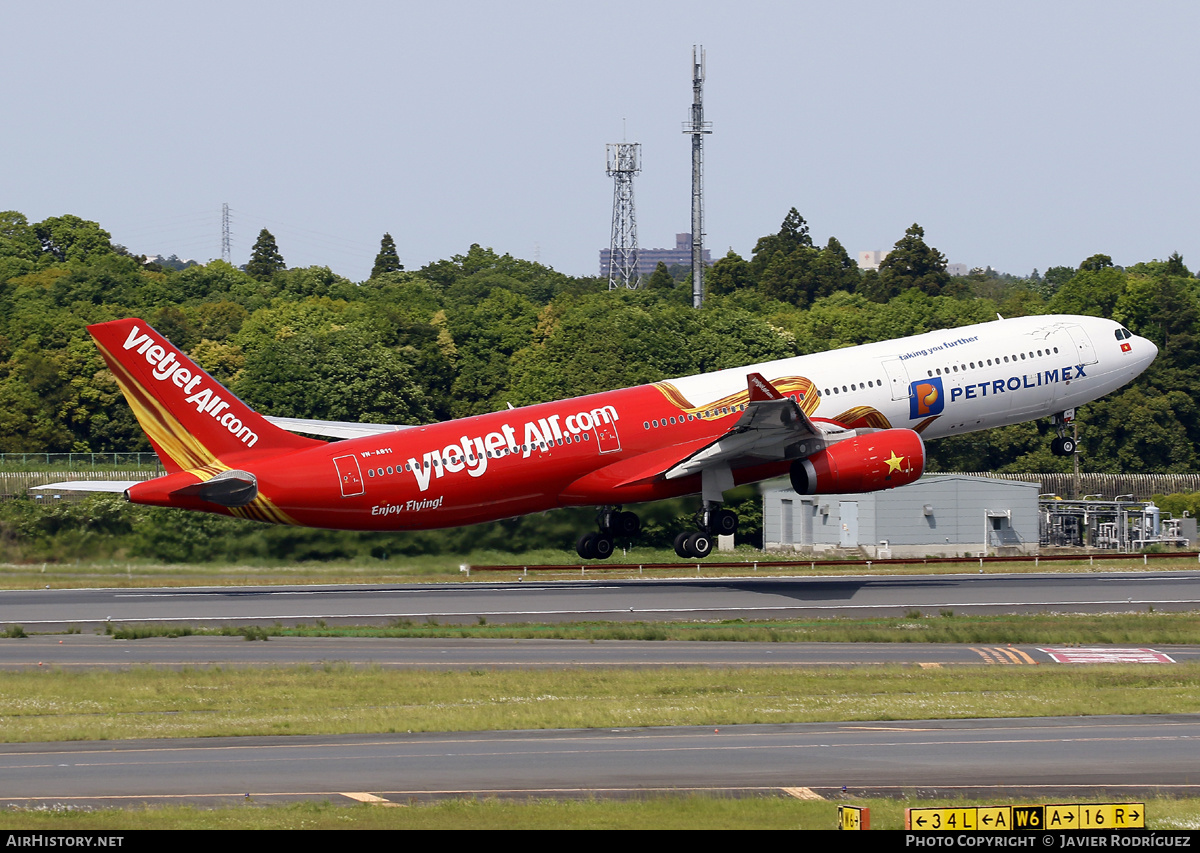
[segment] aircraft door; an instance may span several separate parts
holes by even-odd
[[[901,359],[897,358],[883,360],[882,365],[887,375],[890,386],[892,400],[908,399],[911,395],[911,388],[907,372]]]
[[[598,449],[601,454],[620,451],[621,445],[615,421],[597,420],[595,427],[595,432],[597,439]]]
[[[344,455],[332,459],[338,474],[342,496],[347,497],[365,494],[364,482],[357,458],[353,455]]]
[[[1097,362],[1097,357],[1093,346],[1087,333],[1081,325],[1067,325],[1066,330],[1074,345],[1076,354],[1081,365],[1093,364]]]

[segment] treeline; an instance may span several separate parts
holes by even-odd
[[[245,270],[217,261],[181,269],[147,262],[115,244],[99,224],[67,215],[32,224],[19,212],[0,213],[0,451],[119,451],[150,449],[85,330],[87,324],[130,316],[143,317],[253,407],[274,415],[352,421],[422,423],[992,319],[998,314],[1076,313],[1108,316],[1156,342],[1162,353],[1153,367],[1131,386],[1080,411],[1082,466],[1090,471],[1183,472],[1200,468],[1198,284],[1178,255],[1118,269],[1104,254],[1021,278],[980,269],[957,279],[946,274],[946,261],[915,224],[901,237],[878,271],[861,272],[835,237],[818,246],[802,216],[792,209],[777,232],[761,237],[747,260],[732,251],[710,268],[705,308],[692,310],[688,279],[639,291],[609,291],[603,279],[574,277],[476,245],[453,257],[406,272],[387,234],[370,279],[355,283],[324,267],[288,269],[272,237],[264,231]],[[1047,424],[1027,424],[931,443],[930,467],[937,470],[1060,471],[1070,462],[1050,455]]]
[[[128,316],[142,316],[251,405],[272,414],[337,420],[424,423],[667,378],[1010,316],[1055,312],[1106,315],[1157,342],[1162,353],[1153,368],[1133,385],[1081,412],[1081,443],[1087,470],[1165,472],[1197,470],[1200,425],[1193,401],[1200,397],[1197,282],[1178,255],[1119,269],[1104,254],[1023,278],[982,270],[957,279],[947,275],[945,256],[925,243],[919,226],[910,227],[877,271],[861,272],[834,237],[817,249],[804,219],[792,209],[777,233],[761,237],[748,261],[731,252],[709,270],[709,297],[702,311],[689,308],[690,281],[639,291],[609,291],[601,278],[577,278],[476,245],[450,259],[405,272],[386,234],[372,278],[355,284],[324,267],[289,269],[265,230],[245,271],[219,261],[180,270],[148,263],[124,250],[96,223],[65,215],[31,225],[19,212],[0,213],[0,451],[122,451],[148,447],[84,328],[88,324]],[[931,448],[935,468],[1058,471],[1064,463],[1045,450],[1045,425],[1025,425],[935,443]]]

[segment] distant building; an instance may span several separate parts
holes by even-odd
[[[882,250],[868,250],[857,252],[857,262],[860,269],[878,270],[882,262],[890,252]],[[958,263],[947,263],[947,273],[955,278],[969,275],[969,269],[966,264]]]
[[[883,259],[887,256],[888,252],[883,250],[869,250],[858,252],[857,258],[858,266],[862,269],[870,269],[877,270]]]
[[[940,474],[926,476],[914,483],[897,489],[863,494],[800,495],[788,487],[766,491],[763,496],[764,542],[765,549],[795,550],[806,553],[859,552],[872,558],[977,555],[985,550],[992,555],[1036,552],[1039,542],[1039,483],[993,479],[973,476]]]
[[[658,263],[662,262],[669,268],[677,264],[691,268],[692,235],[688,233],[676,233],[676,245],[674,249],[656,248],[639,250],[638,272],[644,278],[653,273]],[[610,248],[600,249],[600,276],[607,277],[609,273]],[[703,261],[706,266],[712,266],[710,249],[703,249]]]

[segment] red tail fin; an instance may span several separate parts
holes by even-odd
[[[280,430],[249,408],[141,319],[125,319],[87,327],[139,422],[169,473],[200,468],[234,455],[257,451],[277,452],[307,448],[321,442]]]

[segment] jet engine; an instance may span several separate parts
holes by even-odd
[[[829,445],[807,458],[795,461],[791,466],[790,479],[793,487],[798,494],[864,493],[902,486],[918,479],[923,473],[925,458],[923,441],[915,431],[904,429],[889,429],[869,432]]]

